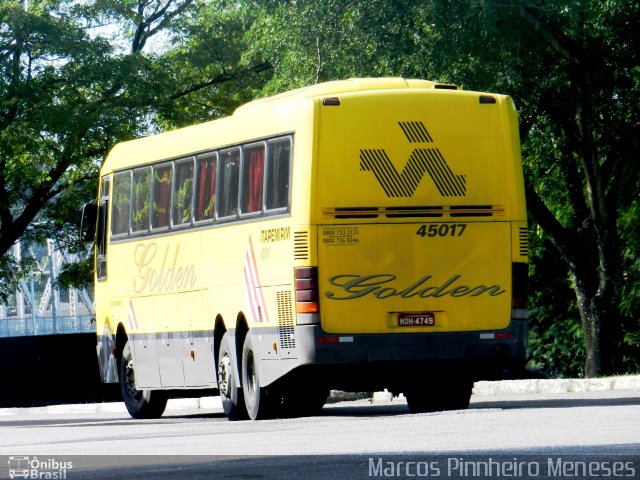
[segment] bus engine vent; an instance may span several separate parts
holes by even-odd
[[[385,208],[386,216],[389,218],[397,218],[442,217],[443,215],[443,206],[419,206],[417,207],[391,207]]]
[[[495,207],[491,205],[465,205],[461,206],[450,206],[450,217],[485,217],[492,216],[498,212],[499,210]]]
[[[295,231],[294,234],[294,260],[309,260],[309,231]]]
[[[520,248],[519,246],[520,255],[523,256],[528,256],[528,231],[526,227],[521,227],[519,230],[519,240]]]
[[[278,324],[278,332],[280,347],[282,349],[295,349],[294,323],[292,299],[292,295],[291,291],[280,291],[276,293],[277,308]]]

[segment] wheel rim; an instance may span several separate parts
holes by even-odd
[[[247,362],[246,368],[247,374],[247,383],[246,387],[251,398],[255,398],[255,393],[257,389],[257,381],[255,365],[253,351],[249,350],[247,354],[246,362]]]
[[[228,352],[224,352],[219,362],[218,367],[218,387],[220,394],[225,396],[226,398],[230,398],[230,391],[229,384],[231,371],[231,367],[230,358]]]
[[[125,371],[125,388],[128,395],[132,398],[138,400],[142,397],[142,392],[136,389],[135,380],[134,366],[132,357],[126,358]]]

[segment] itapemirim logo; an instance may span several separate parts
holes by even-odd
[[[372,172],[388,197],[412,197],[426,172],[432,180],[441,196],[466,196],[466,176],[454,173],[438,148],[415,148],[412,152],[402,171],[398,172],[384,149],[360,149],[360,170]],[[410,143],[433,143],[433,139],[422,122],[397,122],[400,128],[407,139]]]

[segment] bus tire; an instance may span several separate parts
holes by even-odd
[[[411,413],[418,413],[455,410],[462,410],[468,408],[473,387],[473,383],[468,381],[461,381],[457,382],[435,382],[430,389],[410,387],[405,390],[404,394],[407,400],[407,404]]]
[[[280,398],[276,396],[276,392],[264,387],[260,387],[260,382],[258,365],[259,359],[256,355],[251,333],[246,335],[243,347],[242,358],[242,374],[243,394],[248,416],[252,420],[258,420],[272,418],[276,416]]]
[[[247,414],[242,389],[238,387],[238,383],[234,371],[234,367],[237,363],[231,344],[231,336],[225,331],[221,341],[218,357],[218,365],[217,369],[218,387],[224,412],[228,420],[232,421],[243,420],[247,418]]]
[[[450,410],[460,410],[467,409],[469,406],[473,388],[473,382],[467,381],[462,381],[449,386],[447,401]]]
[[[165,410],[168,399],[168,392],[160,390],[137,390],[135,383],[135,374],[134,363],[131,345],[128,340],[124,346],[119,367],[119,372],[120,386],[123,400],[128,411],[131,417],[137,419],[144,419],[159,418]]]
[[[306,383],[301,385],[292,385],[287,388],[283,394],[282,405],[283,415],[287,417],[302,417],[319,415],[329,395],[329,389],[321,385],[315,385],[310,383]]]

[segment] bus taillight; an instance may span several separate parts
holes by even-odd
[[[294,269],[295,283],[296,305],[296,312],[299,314],[317,314],[319,311],[318,274],[317,267],[297,267]]]
[[[512,291],[511,308],[514,310],[527,310],[527,287],[529,271],[529,266],[525,263],[513,262],[511,271]]]

